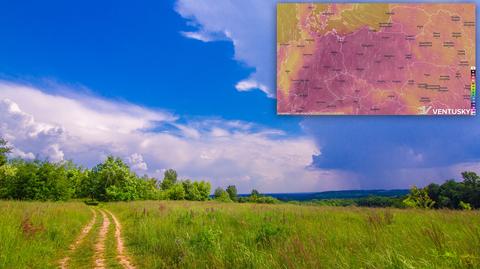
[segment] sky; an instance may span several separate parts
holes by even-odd
[[[175,1],[145,1],[133,4],[127,1],[83,1],[74,3],[62,1],[8,1],[2,4],[0,19],[0,136],[5,137],[13,148],[12,157],[48,159],[57,162],[70,159],[89,168],[113,154],[125,160],[135,172],[161,178],[164,170],[170,168],[176,169],[181,178],[211,181],[214,187],[235,184],[242,193],[255,188],[263,192],[307,192],[350,189],[406,188],[459,177],[460,172],[466,170],[479,171],[480,141],[480,122],[477,117],[422,117],[384,116],[366,117],[344,116],[277,116],[275,109],[275,1],[241,0],[179,0]]]

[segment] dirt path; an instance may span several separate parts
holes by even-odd
[[[105,243],[108,231],[110,224],[110,220],[107,215],[102,209],[99,210],[102,216],[103,220],[102,226],[101,227],[97,238],[97,242],[95,245],[94,264],[94,268],[98,269],[102,269],[106,268],[105,263]]]
[[[131,259],[126,252],[123,239],[121,234],[122,230],[121,224],[113,213],[105,209],[90,209],[93,215],[92,218],[86,226],[84,226],[81,232],[72,244],[69,246],[67,256],[59,261],[59,269],[68,269],[72,254],[76,251],[81,251],[84,247],[79,248],[82,243],[90,232],[94,226],[98,228],[97,219],[97,211],[99,211],[101,215],[101,221],[102,223],[99,229],[98,235],[94,239],[95,245],[90,245],[94,248],[93,259],[93,268],[100,269],[105,269],[107,266],[106,253],[105,255],[107,237],[109,233],[110,224],[111,224],[110,218],[112,219],[115,227],[114,235],[116,243],[116,259],[121,266],[126,269],[133,269],[137,268],[133,264]],[[111,246],[114,244],[108,244]],[[92,234],[90,237],[95,235]]]
[[[97,215],[96,211],[92,209],[89,210],[91,210],[93,215],[92,218],[89,223],[85,226],[84,227],[81,232],[75,240],[69,247],[67,256],[60,260],[59,263],[59,267],[62,269],[67,269],[68,267],[68,261],[69,263],[71,253],[75,251],[80,244],[81,244],[92,228],[96,221]]]
[[[117,257],[118,261],[123,267],[123,268],[130,269],[135,269],[135,266],[132,264],[131,259],[127,254],[125,249],[123,240],[121,234],[122,228],[120,223],[114,214],[112,213],[108,210],[106,210],[111,217],[112,217],[113,221],[115,224],[115,238],[117,242],[117,253],[118,253]]]

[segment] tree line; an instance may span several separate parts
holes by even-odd
[[[105,161],[97,165],[90,170],[77,165],[70,161],[55,163],[39,160],[8,159],[8,155],[11,151],[4,139],[0,138],[0,199],[33,200],[49,200],[54,201],[81,198],[88,198],[92,200],[105,201],[159,200],[180,200],[205,201],[210,199],[211,185],[209,181],[193,181],[189,179],[179,180],[176,170],[170,169],[166,170],[162,181],[146,175],[141,177],[134,173],[122,159],[112,156],[107,157]],[[217,188],[213,197],[217,200],[227,202],[247,202],[270,203],[277,202],[274,198],[261,195],[258,191],[253,190],[250,197],[238,197],[236,187],[232,185],[225,190]]]
[[[264,195],[255,189],[251,191],[250,195],[246,196],[239,196],[235,185],[229,185],[225,190],[220,187],[216,188],[214,192],[214,198],[219,201],[226,202],[234,202],[245,203],[249,202],[254,203],[266,203],[271,204],[280,202],[280,200],[270,196]]]
[[[432,183],[423,188],[419,188],[415,186],[412,187],[407,195],[390,197],[378,196],[371,196],[359,198],[341,199],[332,199],[314,200],[306,201],[305,204],[309,204],[333,206],[348,206],[371,207],[384,207],[407,208],[440,209],[460,209],[465,210],[480,209],[480,178],[475,172],[462,172],[462,181],[458,182],[452,179],[446,181],[442,184]]]
[[[166,170],[162,181],[146,175],[141,177],[134,173],[124,161],[117,157],[110,156],[103,162],[90,169],[83,168],[70,161],[56,163],[38,160],[8,159],[8,155],[11,151],[4,139],[0,138],[0,199],[35,200],[66,200],[74,198],[88,198],[101,201],[163,200],[181,200],[204,201],[212,198],[219,201],[228,202],[278,203],[280,201],[272,197],[263,195],[254,189],[249,196],[239,196],[235,185],[230,185],[226,189],[216,188],[213,197],[210,196],[211,184],[207,181],[193,181],[189,179],[179,180],[176,170],[170,169]],[[433,183],[423,188],[412,187],[408,195],[404,197],[369,197],[357,199],[331,199],[305,202],[317,204],[337,206],[398,207],[424,208],[475,209],[480,209],[480,178],[475,172],[462,172],[462,181],[448,180],[442,184]]]
[[[35,160],[31,161],[20,159],[13,159],[9,160],[7,155],[11,150],[4,139],[0,139],[0,199],[37,200],[66,200],[74,198],[88,198],[101,201],[124,201],[148,199],[157,199],[190,200],[201,201],[209,199],[211,187],[210,182],[204,181],[178,180],[176,171],[172,169],[166,170],[162,181],[146,176],[140,177],[130,169],[128,165],[119,158],[110,156],[103,162],[90,169],[83,168],[70,161],[55,163],[47,161]]]
[[[474,172],[464,172],[461,174],[463,179],[460,183],[454,180],[448,180],[442,184],[432,183],[423,188],[418,188],[414,186],[403,202],[407,207],[422,208],[434,208],[438,209],[442,208],[455,209],[462,209],[466,210],[473,209],[480,209],[480,177]]]

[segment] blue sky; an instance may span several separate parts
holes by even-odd
[[[275,100],[267,98],[259,91],[241,93],[235,90],[234,85],[249,75],[252,69],[234,60],[232,43],[227,41],[206,43],[186,38],[179,33],[193,28],[174,10],[175,1],[146,1],[137,6],[125,1],[83,1],[73,5],[64,1],[33,2],[26,5],[21,1],[10,1],[3,5],[3,12],[0,21],[5,26],[0,29],[4,41],[0,43],[0,71],[6,77],[35,79],[39,80],[47,78],[63,83],[81,84],[97,94],[107,98],[118,98],[153,108],[169,109],[183,115],[202,116],[220,116],[227,119],[248,120],[291,129],[298,125],[295,120],[277,117],[272,111],[275,107]]]
[[[3,3],[0,19],[0,80],[0,134],[8,139],[15,148],[14,155],[26,158],[40,157],[58,161],[70,158],[89,167],[111,153],[123,158],[138,172],[161,177],[163,169],[173,167],[184,177],[211,180],[216,187],[235,183],[243,193],[254,187],[266,192],[311,191],[366,188],[403,188],[456,177],[461,170],[478,170],[479,149],[479,118],[370,117],[299,117],[277,116],[275,110],[275,1],[200,1],[180,0],[176,1],[146,1],[134,5],[126,1],[84,1],[73,4],[63,1],[48,1],[36,2],[10,1]]]

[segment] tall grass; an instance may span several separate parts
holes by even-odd
[[[466,212],[442,210],[436,211],[329,207],[290,205],[286,204],[276,205],[242,204],[206,202],[173,202],[151,202],[113,203],[107,205],[120,219],[123,224],[127,246],[140,268],[480,268],[480,212]]]
[[[78,234],[84,224],[89,220],[91,213],[86,206],[81,203],[73,202],[59,203],[37,202],[20,202],[0,201],[0,268],[13,268],[17,269],[26,268],[55,268],[59,265],[55,264],[62,256],[67,248]]]

